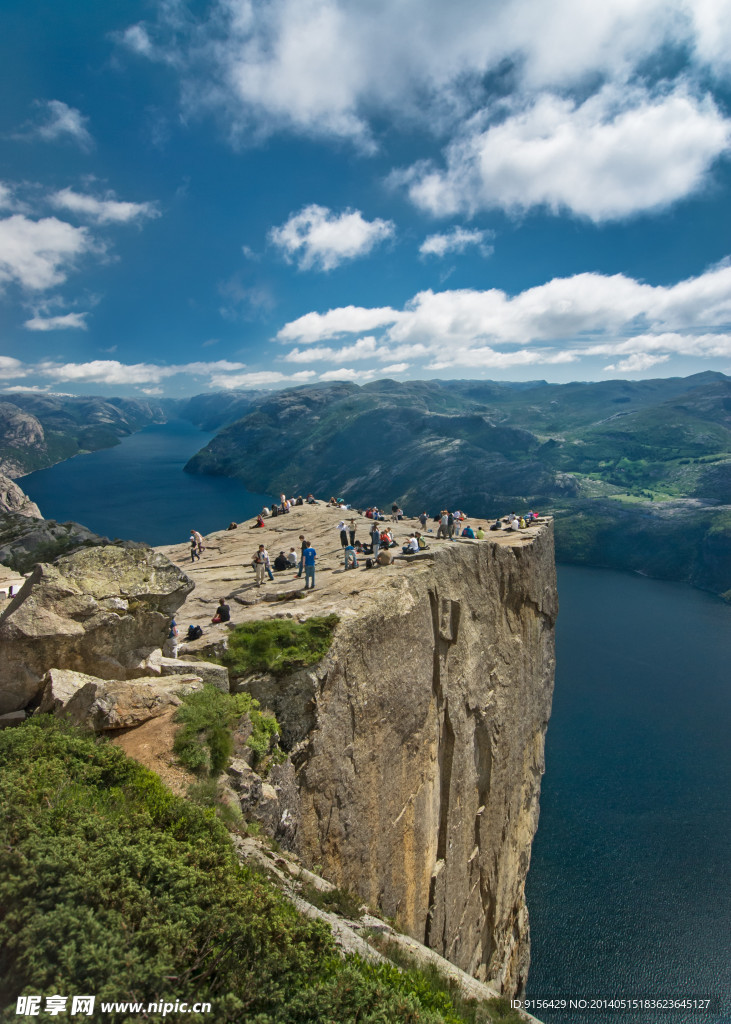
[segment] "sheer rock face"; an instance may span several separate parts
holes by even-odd
[[[434,559],[399,573],[357,617],[342,620],[306,708],[315,725],[293,755],[296,772],[296,830],[293,844],[306,862],[323,864],[323,874],[338,885],[349,888],[397,919],[404,930],[473,975],[511,994],[524,988],[529,960],[529,933],[524,888],[538,816],[545,733],[551,706],[554,666],[554,626],[557,604],[552,528],[549,523],[530,539],[518,538],[514,544],[448,545],[436,551]]]
[[[23,492],[21,488],[8,477],[0,473],[0,514],[16,514],[41,519],[41,513],[37,505]]]
[[[68,669],[110,680],[123,680],[149,675],[148,660],[162,645],[168,631],[170,618],[194,586],[183,572],[162,556],[148,549],[128,549],[112,546],[83,549],[59,559],[53,564],[38,563],[18,595],[0,617],[0,645],[3,655],[0,665],[0,714],[24,707],[39,698],[45,673],[51,668]]]

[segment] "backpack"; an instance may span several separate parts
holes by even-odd
[[[190,625],[188,629],[188,633],[186,639],[190,641],[195,640],[203,636],[203,631],[201,625]]]
[[[370,558],[366,558],[365,564],[365,568],[370,570],[373,566],[373,559],[369,557]]]

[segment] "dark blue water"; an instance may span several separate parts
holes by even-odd
[[[231,522],[249,518],[271,503],[271,496],[249,493],[238,480],[192,475],[181,471],[189,458],[208,443],[212,436],[184,421],[174,421],[163,425],[153,425],[125,439],[116,447],[80,456],[22,478],[19,485],[38,505],[44,517],[62,522],[77,521],[103,536],[144,541],[156,545],[186,541],[192,528],[204,533],[225,528]]]
[[[547,738],[547,771],[543,781],[540,821],[527,886],[533,949],[528,995],[533,998],[712,997],[712,1011],[534,1011],[547,1024],[654,1024],[714,1024],[731,1021],[729,965],[731,850],[731,734],[730,697],[731,608],[692,588],[610,571],[563,567],[558,571],[561,608],[557,633],[558,661],[554,707]],[[159,544],[185,540],[192,526],[206,533],[255,514],[270,498],[247,493],[235,480],[184,475],[181,467],[210,437],[185,422],[148,428],[114,448],[81,457],[23,478],[22,485],[48,518],[76,520],[103,534]]]
[[[532,997],[712,997],[712,1011],[553,1011],[536,1008],[535,1015],[547,1022],[704,1022],[731,1021],[730,946],[731,934],[731,607],[690,587],[604,570],[561,566],[559,573],[560,614],[557,636],[557,672],[553,711],[548,731],[540,820],[527,887],[533,950],[528,993]]]

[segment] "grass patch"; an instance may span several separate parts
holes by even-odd
[[[357,895],[348,890],[336,888],[332,890],[322,890],[311,884],[302,886],[301,893],[303,899],[322,910],[336,914],[351,920],[358,920],[363,916],[362,901]]]
[[[233,677],[248,675],[253,672],[264,671],[279,674],[314,664],[321,660],[330,648],[334,630],[339,620],[336,614],[325,616],[315,616],[303,622],[291,619],[275,619],[238,625],[231,631],[227,651],[217,660],[228,668]]]
[[[254,752],[254,766],[258,765],[271,750],[280,729],[273,714],[260,710],[259,702],[248,693],[234,694],[223,693],[211,684],[206,684],[202,689],[185,695],[173,719],[183,725],[176,735],[173,749],[180,762],[191,771],[203,777],[215,776],[225,769],[233,753],[232,728],[244,714],[249,714],[253,728],[247,743]]]

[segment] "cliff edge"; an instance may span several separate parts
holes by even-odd
[[[529,961],[529,930],[524,888],[538,812],[545,732],[550,713],[554,670],[554,626],[557,610],[552,521],[546,520],[519,532],[486,533],[484,540],[438,541],[429,533],[429,551],[376,569],[344,570],[337,526],[343,511],[320,506],[298,508],[249,532],[250,523],[209,536],[202,561],[185,567],[197,585],[178,614],[178,621],[206,624],[206,635],[189,650],[224,646],[230,626],[207,626],[219,595],[228,597],[234,623],[286,616],[301,619],[336,612],[340,618],[330,650],[316,667],[278,676],[258,675],[233,681],[234,688],[249,690],[277,714],[291,759],[270,778],[278,794],[276,833],[310,865],[321,865],[324,876],[395,919],[401,928],[469,973],[509,995],[524,989]],[[296,546],[304,533],[318,551],[317,590],[304,594],[293,570],[284,572],[262,588],[255,587],[249,561],[258,543],[264,542],[272,555]],[[162,550],[183,566],[187,548],[181,545]],[[396,524],[396,540],[405,539],[413,522]],[[363,540],[371,521],[357,516],[357,533]]]

